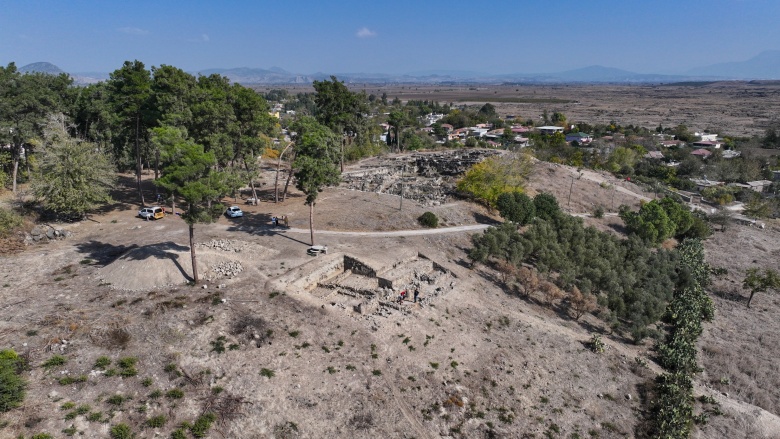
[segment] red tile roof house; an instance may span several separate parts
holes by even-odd
[[[445,129],[448,132],[452,131],[454,129],[453,125],[449,124],[441,124],[441,127]]]
[[[698,156],[702,158],[706,158],[713,154],[712,153],[712,152],[705,149],[699,149],[692,151],[691,154],[692,155]]]
[[[521,134],[526,133],[530,131],[530,129],[524,126],[518,125],[513,125],[511,128],[512,132],[517,134]]]

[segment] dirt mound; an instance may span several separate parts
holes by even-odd
[[[108,284],[114,289],[130,291],[144,291],[156,288],[184,284],[192,280],[192,267],[189,247],[169,242],[135,248],[127,252],[99,271],[97,278],[104,284]],[[196,244],[199,275],[201,279],[209,281],[234,278],[242,273],[252,259],[258,256],[273,256],[274,250],[254,245],[248,249],[245,243],[234,241],[214,241]]]

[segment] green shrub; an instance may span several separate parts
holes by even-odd
[[[425,227],[434,228],[438,227],[438,223],[439,221],[437,216],[433,212],[428,211],[421,215],[418,219],[419,223]]]
[[[128,425],[123,423],[121,423],[112,427],[109,432],[112,439],[133,439],[134,435],[132,431]]]
[[[184,397],[184,394],[182,390],[177,388],[174,388],[166,392],[166,397],[170,399],[180,399]]]
[[[117,363],[120,368],[126,369],[134,367],[137,362],[137,358],[133,357],[126,357],[121,359],[120,358]]]
[[[111,359],[106,356],[102,356],[97,358],[93,367],[95,369],[99,369],[103,370],[104,369],[111,364]]]
[[[23,222],[22,217],[14,211],[4,208],[0,208],[0,238],[6,237],[15,229],[21,226]]]
[[[58,383],[61,385],[67,385],[86,382],[87,380],[87,375],[80,375],[78,376],[65,376],[58,379]]]
[[[46,368],[50,368],[63,365],[68,361],[65,357],[58,355],[54,355],[43,363],[42,367]]]
[[[269,378],[269,379],[275,376],[275,372],[273,370],[265,368],[262,368],[260,372],[261,376],[263,376]]]
[[[151,418],[146,421],[146,426],[150,428],[159,428],[164,426],[167,421],[167,419],[165,415],[159,415]]]
[[[194,424],[190,427],[190,431],[195,438],[201,438],[205,437],[212,424],[216,421],[216,417],[213,413],[206,413],[197,418]]]

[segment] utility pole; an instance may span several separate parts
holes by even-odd
[[[572,179],[570,187],[570,191],[568,196],[567,209],[570,209],[570,204],[573,187],[574,181],[575,181],[575,176],[572,175],[571,177]],[[581,178],[582,174],[581,172],[580,174],[576,179],[577,179]]]
[[[402,211],[403,206],[404,192],[404,186],[405,186],[404,182],[404,178],[406,166],[406,164],[404,164],[402,169],[401,178],[401,189],[400,198],[399,211]]]

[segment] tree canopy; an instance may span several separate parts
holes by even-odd
[[[45,132],[43,154],[34,168],[31,186],[32,192],[42,203],[45,208],[67,218],[81,218],[97,206],[111,201],[109,190],[114,186],[116,178],[115,168],[108,154],[94,144],[69,136],[64,124],[64,116],[60,115],[49,120]]]
[[[521,153],[519,154],[508,154],[490,157],[470,168],[457,184],[457,189],[485,203],[490,206],[495,207],[499,196],[503,193],[512,192],[521,192],[533,167],[530,156]]]

